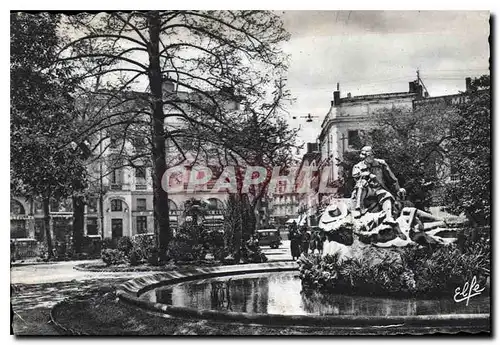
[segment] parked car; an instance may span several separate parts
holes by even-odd
[[[270,229],[263,229],[257,230],[257,234],[258,238],[259,246],[269,246],[274,249],[279,248],[279,247],[282,243],[280,234],[278,230],[273,228],[268,228]]]

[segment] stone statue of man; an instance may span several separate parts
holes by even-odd
[[[366,198],[375,198],[378,203],[386,213],[386,217],[384,223],[392,224],[396,223],[393,217],[393,206],[395,199],[391,191],[403,199],[407,191],[400,187],[397,179],[385,161],[381,159],[374,158],[373,150],[371,146],[366,146],[362,148],[360,156],[363,159],[353,167],[352,175],[356,182],[356,187],[353,193],[352,197],[355,201],[355,211],[365,212],[363,203]]]

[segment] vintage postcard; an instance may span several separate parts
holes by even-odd
[[[10,12],[10,246],[11,334],[16,335],[285,335],[362,335],[491,334],[491,150],[490,11],[391,11],[151,10],[104,12]]]

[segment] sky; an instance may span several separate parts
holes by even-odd
[[[416,79],[417,68],[431,96],[454,94],[465,89],[465,78],[477,76],[488,73],[490,53],[488,39],[490,32],[489,23],[490,13],[486,11],[322,11],[305,10],[294,11],[273,11],[282,18],[285,29],[291,34],[291,39],[282,46],[285,53],[289,54],[290,62],[287,78],[287,85],[296,101],[288,105],[288,121],[293,128],[300,128],[298,143],[315,142],[319,134],[322,121],[329,109],[338,82],[340,86],[341,97],[345,97],[349,91],[353,96],[367,94],[408,91],[408,83]],[[304,117],[311,113],[314,122],[308,123]],[[146,88],[147,83],[145,79],[139,86],[141,90]],[[296,154],[300,156],[305,152],[305,148]],[[146,63],[138,56],[133,58]],[[69,33],[76,37],[79,33]]]
[[[287,80],[288,85],[296,101],[288,106],[290,124],[296,128],[301,127],[299,138],[300,142],[314,142],[319,133],[321,123],[329,108],[336,85],[340,84],[341,97],[345,97],[349,91],[352,96],[377,93],[408,91],[408,82],[415,80],[417,68],[431,96],[459,93],[465,89],[465,78],[488,73],[490,50],[488,41],[489,33],[489,11],[276,11],[282,18],[286,29],[292,36],[282,49],[291,57]],[[313,123],[307,123],[303,117],[309,113],[315,117]]]

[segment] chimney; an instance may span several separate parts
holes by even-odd
[[[319,151],[318,150],[318,144],[316,143],[307,143],[307,153],[311,153]]]
[[[416,92],[415,87],[415,82],[411,81],[413,82],[409,82],[409,93],[414,93]]]
[[[472,91],[471,90],[472,87],[471,83],[471,79],[472,78],[468,77],[465,79],[466,85],[466,92]]]
[[[336,90],[338,91],[334,91],[333,96],[334,100],[333,101],[333,105],[335,106],[339,106],[340,104],[340,91]]]

